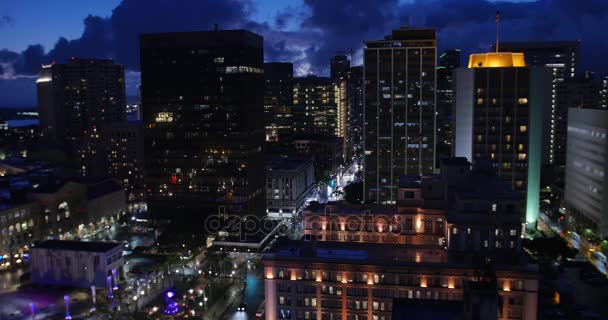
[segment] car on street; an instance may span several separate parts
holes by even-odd
[[[246,303],[242,303],[238,306],[237,311],[245,311],[246,309]]]

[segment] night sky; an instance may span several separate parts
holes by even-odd
[[[495,38],[494,13],[501,10],[501,40],[510,41],[547,40],[581,40],[581,69],[591,69],[601,74],[608,72],[608,46],[605,42],[608,25],[608,0],[550,0],[528,1],[439,0],[198,0],[0,0],[0,107],[30,107],[36,105],[35,79],[41,64],[55,61],[62,63],[72,56],[84,58],[111,58],[126,66],[127,74],[127,95],[134,95],[139,81],[139,62],[138,35],[143,32],[185,31],[208,30],[216,23],[223,29],[245,28],[265,36],[265,56],[267,61],[292,61],[297,75],[313,74],[328,75],[329,58],[338,51],[354,50],[354,64],[361,64],[361,50],[364,40],[378,39],[403,24],[438,28],[438,50],[461,48],[465,53],[486,51]]]

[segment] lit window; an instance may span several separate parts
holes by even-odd
[[[526,98],[519,98],[518,100],[518,104],[523,105],[528,103],[528,99]]]
[[[526,153],[519,153],[518,156],[518,160],[525,160],[526,158]]]
[[[455,226],[452,230],[452,232],[455,236],[456,235],[458,234],[458,230]]]
[[[517,183],[516,184],[517,188],[522,188],[523,186],[523,181],[519,180],[515,182]]]
[[[519,128],[519,129],[521,133],[525,133],[527,130],[527,126],[523,125],[522,124]]]
[[[505,137],[507,142],[511,142],[511,135],[506,135]]]
[[[483,103],[483,98],[478,98],[477,100],[477,104],[480,105],[484,104]]]
[[[492,204],[492,211],[495,212],[497,211],[497,204]]]

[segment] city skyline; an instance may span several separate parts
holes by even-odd
[[[98,0],[87,4],[74,0],[3,0],[0,9],[0,173],[0,319],[35,319],[352,320],[448,319],[457,320],[527,320],[608,319],[608,63],[602,30],[608,27],[608,0],[207,0]]]
[[[218,6],[206,1],[186,1],[177,8],[155,1],[113,1],[92,4],[86,8],[64,1],[56,3],[51,8],[41,4],[35,12],[28,13],[28,1],[0,5],[0,37],[6,38],[0,51],[0,107],[35,107],[35,77],[41,64],[53,61],[62,62],[73,56],[80,58],[113,58],[116,63],[125,65],[128,96],[135,96],[139,79],[137,37],[138,33],[176,31],[201,31],[213,29],[215,22],[222,29],[245,28],[260,34],[265,38],[265,61],[294,61],[294,75],[299,76],[310,74],[329,75],[329,59],[338,51],[353,51],[353,65],[361,65],[363,40],[381,37],[395,25],[408,24],[415,27],[430,27],[438,29],[438,51],[461,47],[464,57],[473,52],[487,50],[495,39],[492,13],[499,9],[502,13],[501,41],[581,40],[582,70],[592,69],[601,74],[608,69],[602,56],[606,54],[598,27],[608,23],[604,13],[608,12],[608,6],[596,1],[585,6],[575,3],[551,3],[547,1],[461,1],[457,3],[438,1],[425,5],[417,1],[386,0],[381,3],[365,1],[332,3],[332,8],[320,1],[227,1]],[[46,25],[43,32],[34,33],[37,23]],[[165,23],[160,26],[154,22],[161,13]],[[450,14],[440,11],[449,6]],[[11,95],[18,90],[21,95]],[[384,21],[379,24],[372,21]]]

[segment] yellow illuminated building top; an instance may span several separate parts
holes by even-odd
[[[522,53],[500,52],[487,52],[489,53],[471,54],[469,60],[468,68],[486,68],[509,67],[525,67],[524,54]]]

